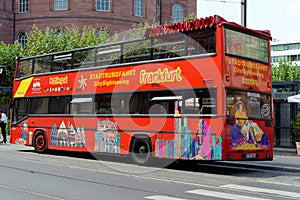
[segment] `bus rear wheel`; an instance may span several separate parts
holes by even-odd
[[[152,159],[152,152],[150,140],[148,137],[137,137],[133,139],[131,146],[130,153],[130,157],[133,163],[139,165],[146,165],[150,163]]]
[[[47,147],[46,142],[46,137],[44,132],[40,131],[36,133],[33,140],[33,145],[36,152],[41,153],[45,152]]]

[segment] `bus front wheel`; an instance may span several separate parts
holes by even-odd
[[[137,137],[133,139],[131,146],[130,153],[130,157],[133,163],[139,165],[145,165],[149,164],[152,158],[151,146],[150,139],[147,137]]]
[[[40,131],[38,131],[35,135],[33,141],[33,145],[36,152],[41,153],[45,152],[46,148],[47,148],[46,141],[46,137],[44,132]]]

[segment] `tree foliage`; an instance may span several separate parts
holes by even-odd
[[[195,13],[191,13],[188,17],[184,18],[184,21],[194,21],[192,20],[197,19],[197,17]]]
[[[35,26],[32,27],[32,31],[27,35],[27,46],[22,48],[21,56],[25,57],[30,56],[49,53],[66,50],[72,50],[70,49],[80,48],[88,46],[92,46],[103,43],[107,42],[109,38],[109,34],[107,29],[103,29],[97,32],[94,28],[90,26],[84,27],[82,31],[74,25],[70,27],[66,27],[58,29],[54,29],[46,27],[44,31],[40,30]]]
[[[0,64],[3,68],[3,71],[1,75],[0,73],[0,86],[9,87],[13,86],[12,85],[14,72],[16,60],[17,56],[18,57],[21,50],[23,48],[21,44],[17,42],[13,44],[8,44],[8,45],[2,42],[0,42]],[[9,102],[10,100],[10,92],[6,91],[0,91],[0,105],[2,105]]]
[[[289,81],[293,81],[300,80],[300,66],[299,66],[295,63],[291,62],[293,61],[280,60],[279,65],[280,66],[277,66],[273,65],[272,70],[272,79],[274,82]]]
[[[89,26],[84,27],[83,30],[79,30],[79,28],[74,25],[70,27],[65,27],[58,30],[54,29],[48,27],[43,30],[38,29],[36,26],[33,26],[31,32],[27,34],[27,45],[23,46],[17,41],[13,44],[6,44],[0,41],[0,63],[4,68],[3,74],[0,77],[0,86],[8,87],[12,87],[13,80],[16,62],[17,57],[25,57],[49,53],[83,47],[97,45],[102,43],[106,43],[110,37],[109,33],[107,29],[103,29],[96,31],[93,27]],[[8,103],[10,100],[10,92],[4,91],[0,91],[0,105]]]

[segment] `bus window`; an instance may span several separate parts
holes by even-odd
[[[138,41],[127,43],[124,44],[123,49],[125,50],[123,54],[123,62],[125,63],[130,62],[134,62],[148,60],[150,59],[150,52],[149,45],[150,45],[149,41],[145,40],[138,40]],[[115,58],[115,59],[119,57],[120,56],[116,57]]]
[[[133,93],[130,99],[129,104],[129,113],[132,114],[144,114],[148,113],[147,106],[148,105],[147,100],[147,94],[145,93]]]
[[[16,99],[14,103],[13,121],[14,122],[16,122],[20,120],[26,116],[28,115],[28,99]]]
[[[103,66],[113,64],[117,61],[120,60],[121,53],[121,49],[120,46],[116,45],[118,46],[107,47],[101,48],[96,48],[95,51],[95,57],[96,65],[101,66]]]
[[[180,106],[182,106],[182,113],[185,114],[216,114],[216,94],[215,89],[211,89],[206,88],[202,89],[197,89],[193,91],[185,91],[183,94],[183,98]]]
[[[129,107],[130,95],[127,93],[123,94],[119,94],[119,109],[118,113],[123,114],[129,114]]]
[[[71,114],[91,114],[92,112],[92,97],[78,97],[74,98],[73,98],[71,102]]]
[[[60,71],[64,70],[69,69],[71,68],[71,64],[72,54],[70,53],[67,54],[55,55],[53,58],[51,69],[51,71]]]
[[[53,97],[49,98],[49,114],[68,114],[69,112],[69,106],[71,101],[71,97]]]
[[[175,109],[177,112],[181,111],[178,105],[178,101],[180,101],[182,97],[183,96],[156,96],[158,97],[153,97],[150,102],[149,111],[150,114],[180,114],[178,113],[175,113]]]
[[[18,67],[17,71],[18,70],[16,75],[17,77],[18,78],[30,75],[32,74],[33,59],[28,59],[30,60],[20,60],[18,63]]]
[[[50,72],[51,70],[51,64],[52,56],[46,56],[44,57],[39,57],[34,59],[34,73],[41,73]]]
[[[150,114],[168,114],[168,102],[155,102],[154,104],[150,106],[149,111]]]
[[[30,113],[33,114],[47,114],[48,112],[49,98],[35,98],[30,100]]]
[[[76,68],[85,68],[94,67],[95,61],[95,50],[93,49],[86,49],[88,50],[75,51],[73,54],[73,69]]]
[[[189,33],[188,35],[191,39],[189,41],[189,54],[191,55],[197,54],[214,53],[216,52],[215,31],[213,30],[206,30],[208,31],[198,32],[197,31]]]
[[[112,114],[111,103],[111,96],[113,95],[109,94],[97,94],[95,97],[95,110],[96,114]]]
[[[246,115],[250,118],[260,118],[271,119],[271,96],[270,94],[266,94],[253,92],[249,92],[237,90],[227,90],[227,115],[235,115],[239,105],[243,105],[242,106]]]

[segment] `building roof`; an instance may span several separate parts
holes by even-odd
[[[287,41],[271,41],[271,46],[278,45],[292,44],[296,44],[300,43],[300,40],[291,40]]]

